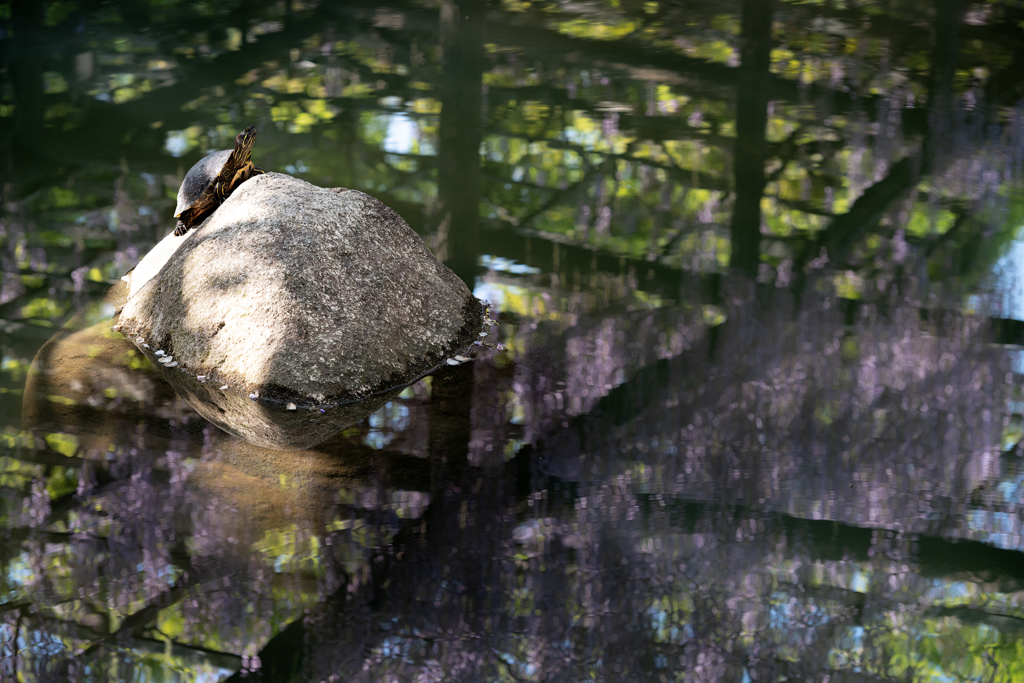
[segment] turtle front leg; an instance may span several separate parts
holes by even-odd
[[[184,236],[190,229],[196,225],[196,217],[194,207],[188,207],[179,214],[175,229],[173,234],[176,236]]]

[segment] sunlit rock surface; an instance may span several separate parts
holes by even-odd
[[[436,259],[400,217],[382,203],[358,191],[320,188],[288,176],[269,172],[245,183],[200,227],[184,238],[167,237],[132,271],[129,298],[118,321],[124,334],[157,361],[159,350],[174,358],[165,368],[171,382],[199,401],[194,403],[204,416],[259,444],[307,447],[310,440],[282,443],[262,419],[258,425],[233,425],[232,413],[247,414],[244,401],[255,400],[295,412],[314,411],[376,396],[421,376],[472,344],[481,328],[482,307],[461,280]],[[230,398],[205,395],[230,391]]]

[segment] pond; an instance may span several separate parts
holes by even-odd
[[[903,681],[1024,680],[1024,330],[1024,245],[1014,241],[1024,220],[1024,7],[1009,0],[728,0],[724,2],[456,0],[339,3],[313,0],[13,1],[1,6],[3,194],[0,234],[0,679],[26,681]],[[443,261],[492,307],[494,347],[414,384],[362,421],[310,450],[278,453],[231,437],[196,414],[111,327],[110,288],[174,227],[175,194],[190,166],[256,124],[255,164],[322,186],[360,189],[393,207]]]

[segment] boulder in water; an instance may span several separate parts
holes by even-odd
[[[128,299],[117,321],[122,332],[166,371],[180,392],[198,381],[201,391],[182,391],[191,404],[212,391],[232,394],[224,401],[203,399],[195,409],[222,427],[254,442],[293,448],[308,446],[308,437],[287,445],[267,430],[264,415],[255,431],[238,418],[249,400],[293,413],[286,422],[305,423],[296,413],[310,411],[312,417],[342,405],[384,395],[446,363],[453,355],[464,353],[478,337],[486,310],[460,279],[433,256],[422,241],[395,212],[372,197],[355,190],[321,188],[284,174],[268,173],[246,181],[203,224],[184,237],[167,236],[130,274]]]

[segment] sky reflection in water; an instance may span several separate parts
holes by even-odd
[[[1024,677],[1024,541],[1021,264],[1024,67],[1023,13],[1013,2],[789,3],[417,3],[386,5],[252,1],[244,3],[14,3],[1,17],[9,62],[0,96],[0,124],[6,128],[0,294],[0,439],[0,676],[28,680],[616,680],[1018,680]],[[508,347],[414,384],[370,417],[308,452],[278,453],[239,442],[198,417],[109,326],[105,290],[167,232],[183,172],[253,122],[261,130],[253,161],[319,185],[359,188],[392,205],[450,267],[494,305],[495,340]]]

